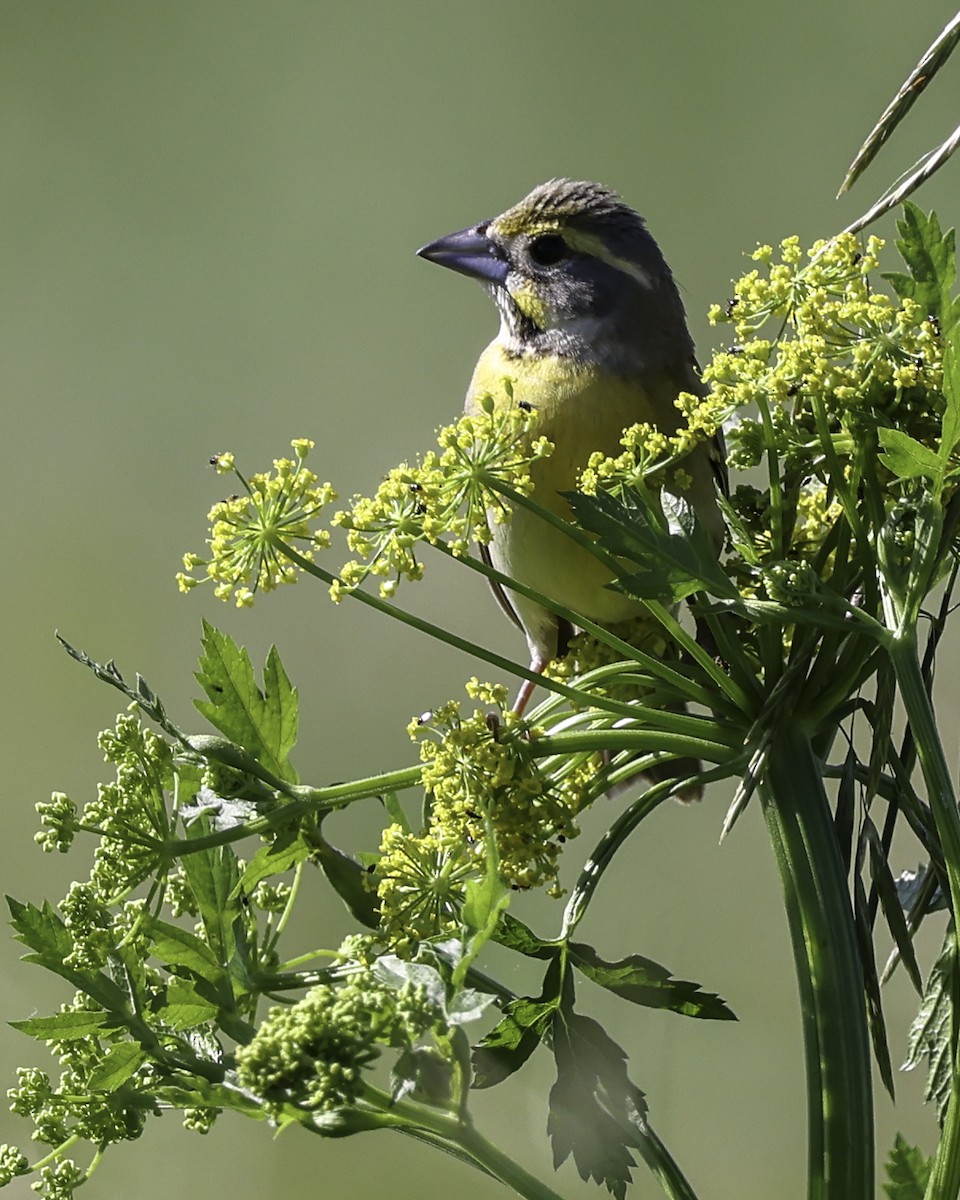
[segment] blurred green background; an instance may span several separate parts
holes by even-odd
[[[153,5],[112,0],[6,0],[0,9],[0,348],[3,384],[5,776],[2,888],[21,899],[59,898],[72,875],[70,859],[44,857],[32,844],[35,802],[57,787],[84,801],[102,773],[94,735],[114,718],[118,699],[57,649],[54,628],[95,656],[143,674],[189,727],[200,619],[206,615],[248,645],[258,663],[274,640],[302,693],[303,729],[297,767],[317,784],[410,762],[406,719],[461,690],[476,664],[302,584],[238,614],[202,591],[180,598],[172,581],[183,550],[202,547],[205,512],[224,487],[205,465],[210,454],[230,447],[247,469],[261,469],[297,435],[317,439],[314,467],[346,493],[372,488],[387,467],[429,445],[434,427],[456,415],[473,360],[496,324],[482,291],[413,257],[420,243],[502,210],[539,181],[560,173],[609,182],[646,215],[682,285],[702,358],[716,342],[703,317],[758,241],[830,235],[860,213],[884,184],[955,124],[956,68],[936,83],[851,199],[832,200],[851,155],[909,68],[955,9],[953,1],[809,0],[803,4],[644,3],[640,0],[397,4],[167,0]],[[725,995],[741,1023],[711,1025],[589,1000],[630,1052],[632,1076],[648,1092],[654,1124],[706,1200],[765,1200],[803,1193],[805,1118],[799,1019],[779,886],[757,809],[720,849],[716,841],[728,793],[693,809],[663,808],[607,881],[588,933],[609,957],[639,951]],[[113,1149],[89,1189],[90,1200],[221,1192],[234,1198],[391,1195],[394,1199],[502,1195],[501,1188],[448,1159],[385,1133],[333,1144],[227,1119],[202,1140],[167,1115],[136,1144]],[[510,654],[522,650],[475,577],[436,562],[404,601]],[[506,1145],[549,1174],[541,1101],[550,1073],[534,1062],[507,1088],[479,1097],[480,1120]],[[66,994],[19,961],[8,938],[0,944],[4,1018],[51,1010]],[[919,1108],[920,1079],[900,1076],[900,1110],[878,1095],[882,1150],[898,1128],[931,1150],[934,1120]],[[899,1063],[915,1001],[899,977],[887,994],[892,1053]],[[305,945],[337,937],[347,923],[320,889],[303,931]],[[919,199],[955,223],[958,167],[950,164]],[[338,821],[339,841],[372,846],[381,820],[374,806]],[[42,1054],[10,1029],[0,1039],[0,1079]],[[556,1183],[566,1197],[597,1195],[567,1165]],[[0,1140],[22,1140],[27,1126],[0,1112]],[[958,693],[948,686],[941,697],[949,733]],[[660,1195],[641,1169],[633,1195]],[[545,900],[536,911],[548,930],[555,911]]]

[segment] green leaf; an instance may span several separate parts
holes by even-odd
[[[23,956],[23,961],[35,963],[64,979],[93,999],[107,1011],[118,1014],[126,1024],[131,1015],[124,991],[111,979],[100,971],[84,971],[68,966],[65,960],[73,949],[73,940],[62,920],[46,900],[41,908],[19,902],[8,896],[7,902],[12,915],[11,924],[15,931],[15,938],[34,952]]]
[[[495,1028],[483,1038],[473,1051],[474,1087],[483,1088],[494,1086],[510,1076],[525,1063],[541,1040],[549,1035],[553,1018],[561,1002],[563,977],[559,955],[556,950],[545,974],[542,992],[539,998],[520,997],[504,1006],[504,1017]]]
[[[11,1026],[21,1032],[38,1039],[65,1041],[99,1035],[117,1024],[108,1013],[93,1011],[62,1012],[48,1017],[38,1017],[9,1022]]]
[[[304,861],[313,853],[313,849],[300,832],[295,830],[282,830],[270,844],[262,847],[248,863],[239,879],[236,889],[237,894],[249,895],[261,881],[290,870]]]
[[[222,967],[232,966],[237,946],[234,925],[240,915],[240,903],[237,886],[239,875],[236,859],[230,845],[208,847],[198,851],[186,851],[181,858],[183,869],[197,905],[207,942],[215,960]],[[190,825],[186,832],[189,839],[197,839],[206,835],[205,822],[201,820]]]
[[[153,938],[153,955],[166,965],[186,968],[198,976],[219,984],[224,973],[209,945],[190,931],[155,918],[149,927]]]
[[[855,929],[863,978],[863,985],[870,1036],[879,1074],[891,1100],[895,1099],[893,1072],[882,1005],[881,992],[875,957],[867,900],[861,876],[863,847],[861,839],[854,875],[854,907]]]
[[[104,1058],[90,1074],[87,1085],[91,1091],[113,1092],[124,1084],[147,1058],[147,1054],[139,1044],[133,1041],[125,1041],[112,1046]]]
[[[540,938],[525,924],[509,912],[505,912],[501,916],[494,939],[498,943],[528,957],[550,960],[556,957],[560,943],[555,940],[545,940]]]
[[[488,854],[487,869],[483,880],[468,880],[465,891],[465,901],[462,912],[463,923],[470,932],[462,958],[454,970],[453,982],[456,987],[462,985],[469,969],[486,943],[494,935],[500,918],[510,903],[510,894],[500,877],[497,865],[494,840],[490,829],[491,837],[487,845],[495,851],[492,855]]]
[[[960,440],[960,326],[956,326],[951,333],[944,347],[943,363],[945,408],[942,425],[941,442],[938,455],[944,463],[948,461]]]
[[[933,1161],[928,1158],[916,1147],[909,1144],[898,1132],[885,1166],[888,1182],[883,1183],[883,1188],[890,1200],[924,1200]]]
[[[703,590],[719,598],[734,599],[740,594],[720,567],[712,541],[687,502],[666,492],[661,495],[668,526],[666,530],[649,504],[637,492],[622,500],[605,493],[592,494],[564,493],[578,522],[584,529],[597,535],[605,551],[640,566],[639,572],[625,569],[617,577],[616,588],[642,599],[657,599],[669,602],[680,600],[694,592]]]
[[[370,873],[354,859],[326,841],[318,831],[311,836],[314,843],[313,851],[315,859],[323,873],[352,916],[367,928],[378,929],[380,921],[379,902],[375,892],[368,884]]]
[[[896,227],[900,235],[897,247],[910,273],[884,273],[898,295],[916,301],[924,313],[936,318],[944,335],[949,334],[960,315],[960,306],[952,294],[956,276],[954,230],[942,233],[937,215],[933,211],[927,216],[914,202],[906,201]]]
[[[882,911],[906,969],[918,993],[922,995],[923,989],[920,970],[910,932],[907,925],[900,899],[878,831],[869,816],[863,816],[862,836],[867,839],[870,874],[876,888]]]
[[[407,1047],[398,1056],[391,1070],[391,1099],[395,1103],[409,1096],[413,1096],[420,1101],[437,1106],[449,1105],[452,1093],[453,1068],[451,1063],[436,1051],[425,1047]]]
[[[550,1092],[548,1126],[556,1168],[572,1153],[580,1177],[604,1184],[617,1200],[624,1200],[635,1162],[630,1150],[639,1148],[646,1106],[643,1094],[628,1078],[623,1051],[595,1020],[578,1014],[565,1002],[557,1011],[552,1024],[552,1039],[558,1077]]]
[[[510,1076],[524,1064],[547,1033],[556,1007],[556,1000],[546,1001],[522,997],[505,1005],[503,1019],[480,1042],[473,1050],[474,1087],[480,1089],[494,1086]]]
[[[939,455],[912,437],[901,430],[890,427],[881,427],[878,431],[880,441],[884,451],[879,457],[881,462],[900,479],[907,479],[925,477],[934,482],[939,481],[943,473],[943,463]]]
[[[280,779],[293,783],[297,783],[297,775],[289,761],[289,754],[296,741],[299,716],[297,692],[290,683],[275,647],[271,647],[264,666],[262,690],[258,687],[248,652],[204,620],[203,627],[203,653],[196,676],[208,697],[208,701],[195,700],[195,706],[217,729],[248,752],[267,770]]]
[[[136,674],[135,686],[128,685],[113,660],[101,665],[82,651],[74,647],[57,632],[57,639],[68,654],[75,660],[92,670],[95,676],[118,690],[138,706],[143,713],[176,741],[185,742],[186,738],[183,732],[168,718],[163,704],[140,674]]]
[[[410,823],[396,792],[385,792],[381,799],[392,823],[397,824],[406,833],[412,832]]]
[[[485,941],[495,929],[499,916],[509,902],[509,892],[498,876],[488,874],[483,880],[469,880],[466,887],[466,897],[462,912],[464,924],[470,929],[486,935]]]
[[[172,978],[167,987],[165,1004],[157,1014],[157,1019],[177,1030],[191,1029],[216,1019],[218,1012],[218,1007],[200,995],[194,987],[184,979]]]
[[[636,954],[615,962],[603,961],[592,947],[579,943],[570,943],[568,953],[569,961],[594,982],[633,1003],[652,1008],[666,1009],[691,1017],[720,1020],[736,1020],[735,1015],[718,996],[701,990],[699,985],[688,981],[673,979],[666,968],[651,960]]]
[[[956,938],[952,922],[947,930],[941,952],[928,977],[918,1013],[910,1028],[907,1058],[903,1065],[904,1070],[914,1069],[925,1059],[929,1070],[923,1100],[935,1102],[939,1121],[942,1126],[951,1092],[954,1050],[954,1038],[950,1013],[960,990],[955,946]]]

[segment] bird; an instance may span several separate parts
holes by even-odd
[[[495,409],[518,404],[533,416],[530,437],[545,436],[555,446],[550,456],[530,464],[536,502],[568,521],[572,514],[562,493],[574,489],[591,453],[620,454],[623,429],[647,421],[670,435],[683,421],[675,402],[681,392],[705,395],[678,287],[660,249],[642,217],[613,190],[597,182],[558,178],[540,184],[500,215],[432,241],[417,251],[420,257],[479,281],[491,295],[499,315],[499,332],[480,355],[467,390],[465,409],[469,415],[492,398]],[[613,573],[585,549],[533,512],[516,505],[508,522],[494,525],[486,558],[496,569],[600,625],[612,626],[642,614],[641,602],[609,587]],[[501,605],[526,635],[531,673],[537,677],[561,653],[574,630],[555,614],[527,597],[493,585]],[[704,442],[682,460],[688,480],[684,493],[719,548],[723,530],[715,488],[726,485],[722,445]],[[513,711],[521,716],[536,686],[531,678],[522,684]]]

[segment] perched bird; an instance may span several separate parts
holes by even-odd
[[[467,394],[466,411],[475,411],[481,398],[490,395],[497,406],[518,404],[534,412],[534,434],[546,436],[556,446],[551,456],[532,465],[535,500],[567,520],[570,506],[558,493],[574,489],[591,452],[618,455],[624,428],[646,421],[671,434],[682,420],[674,401],[681,391],[704,395],[677,286],[658,246],[641,217],[612,190],[593,182],[554,179],[541,185],[501,215],[436,240],[417,251],[424,258],[481,281],[490,293],[501,316],[499,333],[479,357]],[[495,568],[603,626],[627,620],[643,611],[638,601],[607,587],[612,575],[588,551],[530,511],[518,508],[508,523],[496,526],[488,555]],[[498,599],[526,634],[532,671],[538,673],[563,650],[571,629],[554,614],[521,595],[499,591]],[[693,479],[684,492],[719,543],[721,526],[714,481],[723,473],[722,455],[704,443],[683,460],[683,470]],[[526,681],[514,707],[521,713],[535,687]]]

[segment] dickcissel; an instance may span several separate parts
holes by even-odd
[[[559,493],[574,489],[592,451],[616,456],[624,428],[645,421],[669,434],[677,430],[682,416],[675,403],[679,392],[704,394],[678,289],[667,263],[641,217],[610,189],[593,182],[554,179],[539,186],[499,216],[438,239],[417,251],[421,257],[481,281],[492,296],[500,315],[500,331],[479,357],[467,394],[466,412],[475,412],[482,397],[492,397],[496,406],[520,405],[534,414],[533,436],[545,435],[555,446],[552,455],[531,465],[535,500],[567,520],[571,509]],[[488,556],[495,568],[601,625],[617,624],[643,612],[640,603],[609,587],[611,573],[586,550],[531,511],[517,507],[508,523],[496,525]],[[563,650],[571,629],[553,613],[519,594],[497,596],[526,634],[532,671],[538,673]],[[722,529],[714,482],[723,475],[723,461],[717,447],[702,443],[683,460],[684,494],[719,544]],[[514,707],[521,713],[534,687],[526,682]]]

